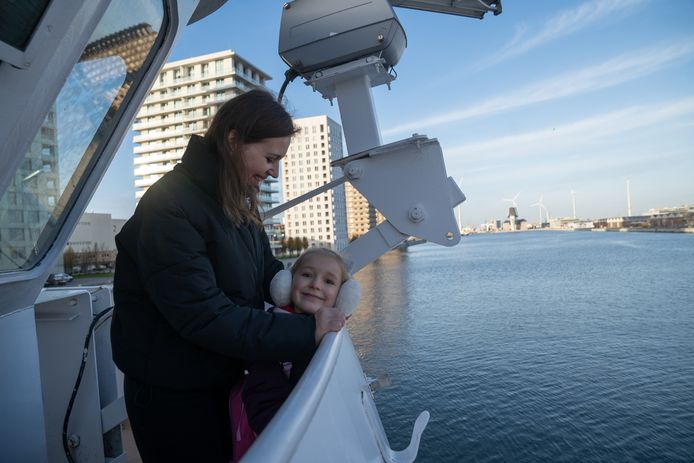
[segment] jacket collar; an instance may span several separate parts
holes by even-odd
[[[197,186],[218,201],[219,197],[217,183],[218,164],[217,155],[214,151],[208,147],[203,138],[197,135],[192,135],[185,151],[182,157],[181,163],[175,168],[182,168]]]
[[[191,179],[193,183],[206,193],[218,203],[220,203],[220,197],[217,185],[218,166],[219,164],[216,152],[205,143],[203,138],[197,135],[192,135],[183,156],[180,164],[175,167],[175,169],[180,169]],[[258,255],[255,231],[256,227],[250,224],[238,227],[242,239],[245,245],[252,256]],[[228,220],[220,210],[221,217],[224,217],[225,222]]]

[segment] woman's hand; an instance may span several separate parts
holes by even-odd
[[[315,335],[316,345],[318,345],[326,333],[339,331],[345,325],[345,316],[341,310],[333,307],[323,307],[314,314],[316,322],[316,330]]]

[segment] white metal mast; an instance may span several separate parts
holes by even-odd
[[[573,219],[576,219],[576,207],[575,194],[576,192],[572,189],[570,190],[572,201]]]

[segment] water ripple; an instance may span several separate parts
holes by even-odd
[[[350,332],[367,374],[389,373],[394,386],[375,395],[393,449],[407,446],[412,423],[419,412],[427,408],[433,416],[423,438],[418,462],[571,462],[694,461],[694,284],[694,236],[645,234],[549,233],[470,236],[452,250],[422,244],[405,253],[390,253],[358,274],[364,293],[359,309],[350,322]]]

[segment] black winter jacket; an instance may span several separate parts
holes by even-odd
[[[179,165],[149,188],[140,201],[132,218],[128,220],[116,238],[118,252],[114,280],[115,307],[112,321],[111,336],[114,361],[125,374],[148,384],[184,390],[229,387],[242,374],[242,360],[306,361],[314,351],[315,321],[313,317],[299,317],[289,314],[272,314],[264,311],[264,300],[270,302],[269,283],[283,265],[271,255],[268,239],[262,228],[254,225],[234,226],[225,216],[218,199],[216,183],[217,167],[216,153],[208,149],[200,137],[193,136]]]

